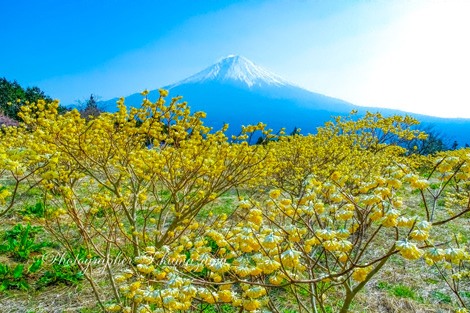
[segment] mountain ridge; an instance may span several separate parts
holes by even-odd
[[[421,114],[417,114],[391,109],[358,106],[343,100],[312,92],[287,81],[280,76],[264,68],[241,56],[231,55],[197,73],[173,84],[161,88],[169,90],[170,97],[183,96],[183,101],[187,101],[192,111],[203,111],[207,113],[206,124],[217,128],[226,123],[230,124],[229,132],[235,134],[244,125],[263,122],[276,131],[282,128],[289,130],[295,128],[301,128],[304,133],[315,133],[317,127],[336,116],[346,116],[353,110],[357,110],[361,115],[367,111],[374,112],[380,112],[386,116],[397,114],[412,116],[422,121],[425,126],[434,125],[438,132],[446,133],[449,141],[457,141],[462,145],[470,142],[470,119],[458,119],[434,117]],[[127,106],[140,106],[142,99],[141,93],[135,93],[124,98]],[[115,111],[117,98],[102,101],[97,104],[106,111]],[[159,94],[158,89],[153,89],[147,96],[150,101],[157,101]]]

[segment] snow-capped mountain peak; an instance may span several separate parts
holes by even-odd
[[[267,85],[283,86],[284,85],[293,85],[281,77],[255,64],[251,61],[241,56],[235,55],[229,55],[215,64],[192,76],[171,86],[172,88],[182,84],[193,83],[201,83],[209,81],[215,81],[233,83],[241,83],[249,87]]]

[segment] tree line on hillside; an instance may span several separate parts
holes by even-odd
[[[16,81],[10,81],[3,77],[4,78],[0,78],[0,126],[15,126],[22,120],[18,115],[22,106],[29,103],[35,103],[40,99],[42,99],[49,103],[54,100],[42,90],[36,86],[24,88]],[[96,117],[103,111],[98,108],[96,100],[94,95],[90,95],[90,98],[84,102],[78,101],[79,110],[83,118],[88,118],[91,116]],[[58,109],[59,113],[64,113],[69,109],[64,106],[60,105]]]
[[[45,93],[37,86],[24,88],[16,81],[10,81],[5,78],[0,78],[0,126],[16,126],[21,120],[18,114],[22,106],[28,103],[36,102],[40,99],[44,99],[47,103],[53,99]],[[445,137],[430,126],[423,129],[428,135],[428,139],[416,139],[407,142],[405,147],[412,153],[420,154],[424,155],[433,154],[440,151],[450,150],[454,150],[458,147],[458,143],[454,141],[452,144],[446,142]],[[103,112],[98,106],[95,95],[91,94],[89,98],[85,102],[78,101],[79,111],[83,118],[88,119],[96,117]],[[300,130],[296,126],[290,134],[291,136],[300,135]],[[59,113],[69,110],[63,106],[59,106]],[[261,136],[256,143],[260,144],[266,141]],[[464,147],[468,147],[467,143]]]

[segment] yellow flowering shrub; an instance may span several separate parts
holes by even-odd
[[[335,183],[339,176],[320,182],[312,177],[305,188],[306,196],[299,198],[277,189],[268,190],[264,201],[252,200],[243,200],[231,220],[215,220],[202,232],[192,235],[207,239],[183,252],[191,263],[183,266],[172,265],[174,271],[200,282],[204,281],[212,294],[220,295],[224,283],[231,286],[230,298],[234,306],[241,306],[248,311],[260,308],[273,308],[276,304],[264,295],[288,286],[294,289],[300,287],[309,297],[311,306],[323,307],[329,291],[323,288],[325,282],[334,281],[336,290],[342,290],[349,302],[371,277],[384,266],[391,255],[398,254],[409,260],[426,259],[460,261],[465,255],[461,250],[453,249],[440,252],[425,248],[432,233],[432,223],[408,211],[391,180],[404,177],[409,168],[392,165],[382,168],[382,175],[367,183],[369,188],[361,188],[361,184],[351,190],[349,185]],[[209,303],[228,303],[214,296],[193,300]],[[259,295],[260,299],[245,291],[260,286],[264,287]],[[386,247],[378,234],[393,238]],[[175,242],[171,245],[182,246],[184,242]],[[346,313],[347,307],[343,306],[342,310]],[[176,249],[169,246],[168,250]]]
[[[127,108],[122,99],[118,101],[118,113],[104,113],[94,119],[84,120],[75,109],[60,116],[57,112],[58,102],[46,103],[42,101],[22,107],[21,117],[25,120],[22,126],[9,128],[1,133],[0,156],[0,172],[4,178],[14,182],[13,188],[0,188],[0,214],[6,214],[13,208],[20,193],[33,186],[41,189],[46,201],[46,227],[67,247],[72,249],[79,244],[101,258],[108,260],[118,253],[129,260],[140,255],[146,247],[153,246],[157,249],[179,238],[192,224],[198,212],[229,190],[240,187],[247,188],[262,185],[265,177],[270,171],[270,148],[250,145],[243,138],[249,133],[245,132],[232,143],[225,135],[226,127],[215,132],[203,125],[202,119],[205,114],[201,112],[191,114],[187,105],[178,98],[174,98],[167,104],[164,98],[167,92],[162,90],[160,99],[153,103],[144,98],[141,108]],[[154,271],[150,265],[142,262],[137,268],[139,272],[144,274]],[[249,131],[264,131],[264,124],[249,127]],[[259,219],[259,214],[253,211],[253,220]]]
[[[226,138],[227,125],[215,132],[203,124],[204,112],[191,113],[188,106],[179,97],[166,101],[167,92],[162,89],[156,102],[148,101],[146,90],[141,108],[126,108],[123,98],[118,101],[118,113],[106,113],[85,121],[76,110],[57,115],[58,103],[39,102],[22,108],[23,124],[0,131],[0,215],[13,214],[20,196],[30,188],[38,189],[46,208],[45,227],[73,254],[78,246],[103,259],[114,299],[103,299],[97,291],[97,299],[102,308],[111,312],[175,312],[198,311],[204,305],[230,305],[240,311],[276,310],[275,294],[288,293],[302,311],[306,306],[325,312],[332,295],[343,294],[343,301],[337,312],[347,312],[353,299],[392,256],[398,255],[408,260],[422,260],[439,269],[457,298],[469,276],[468,243],[457,236],[453,241],[437,242],[434,230],[459,219],[468,218],[470,193],[470,153],[463,149],[428,157],[408,156],[399,143],[426,136],[412,127],[418,122],[410,117],[383,117],[379,114],[368,114],[362,118],[338,118],[319,129],[316,135],[271,136],[262,123],[244,127],[240,135]],[[208,212],[228,191],[238,196],[226,213]],[[253,132],[262,132],[267,139],[261,146],[247,143]],[[117,271],[108,263],[117,255],[127,262]],[[79,264],[93,285],[93,265]],[[468,304],[460,297],[459,303],[463,308]],[[414,203],[406,197],[416,197]]]

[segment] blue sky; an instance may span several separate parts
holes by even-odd
[[[89,0],[66,1],[60,0],[25,1],[1,0],[2,30],[0,34],[0,75],[26,86],[37,85],[48,94],[66,104],[85,99],[93,92],[104,100],[118,96],[125,96],[144,89],[153,89],[176,82],[210,65],[226,55],[239,54],[305,88],[362,105],[393,108],[432,115],[470,118],[470,61],[470,18],[470,1],[462,0],[334,0],[249,0],[243,1],[203,0],[140,1],[109,0],[105,1]]]

